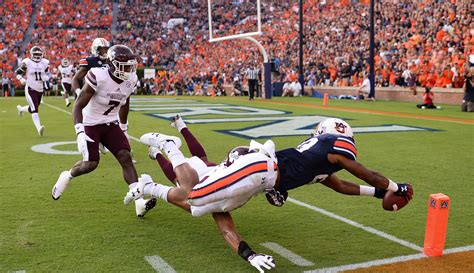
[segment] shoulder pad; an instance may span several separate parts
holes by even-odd
[[[335,153],[341,154],[351,159],[356,160],[357,158],[357,150],[354,142],[353,139],[346,137],[342,136],[338,136],[335,140],[333,145],[333,149]]]

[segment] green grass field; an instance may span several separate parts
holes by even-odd
[[[419,253],[414,249],[371,233],[299,205],[297,201],[325,210],[423,248],[428,195],[441,192],[450,196],[451,204],[446,243],[446,249],[474,245],[474,213],[472,208],[474,193],[472,173],[474,158],[474,114],[459,112],[459,106],[442,105],[442,110],[418,110],[411,103],[382,102],[330,101],[330,107],[321,107],[322,100],[309,98],[259,100],[250,102],[244,98],[217,98],[183,97],[178,98],[136,97],[131,108],[149,110],[131,112],[129,116],[129,131],[138,173],[148,173],[158,182],[169,184],[156,163],[147,157],[147,147],[132,139],[153,131],[178,135],[165,118],[167,114],[196,112],[184,120],[220,118],[229,120],[222,122],[187,124],[205,147],[211,161],[220,162],[226,155],[226,151],[237,145],[246,145],[251,137],[243,137],[241,129],[256,128],[276,121],[257,121],[260,117],[330,116],[348,119],[353,128],[393,124],[430,130],[368,133],[355,133],[360,162],[396,181],[413,183],[415,193],[414,200],[399,212],[383,211],[380,200],[374,198],[343,196],[317,184],[302,187],[289,193],[294,200],[279,208],[268,205],[263,195],[259,195],[233,213],[237,229],[255,251],[273,255],[278,267],[271,272],[299,272]],[[31,151],[32,146],[56,142],[72,142],[57,146],[55,150],[72,151],[76,149],[71,109],[65,108],[63,99],[47,97],[40,109],[41,122],[46,126],[45,136],[39,137],[28,114],[19,118],[15,105],[25,105],[24,98],[0,98],[0,272],[16,271],[39,272],[154,272],[152,265],[145,260],[145,256],[158,256],[177,272],[258,272],[231,251],[222,238],[210,216],[194,218],[177,208],[161,202],[143,219],[137,219],[133,206],[124,206],[122,200],[128,189],[122,178],[120,167],[111,154],[103,155],[98,170],[73,180],[59,201],[53,201],[50,194],[60,172],[68,169],[80,159],[80,155],[48,154]],[[313,263],[306,266],[296,265],[291,260],[261,245],[271,241]],[[271,136],[279,149],[297,146],[306,136]],[[284,111],[279,113],[252,112],[239,106]],[[280,132],[285,129],[277,126],[264,130],[267,137]],[[338,176],[351,181],[360,182],[347,173],[341,171]],[[234,118],[246,118],[245,122],[230,122]],[[215,109],[207,113],[201,109]],[[158,119],[150,114],[162,115]]]

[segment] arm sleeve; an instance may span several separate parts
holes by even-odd
[[[85,79],[88,85],[91,86],[92,90],[93,88],[95,92],[97,88],[97,80],[95,74],[94,75],[92,68],[91,71],[90,69],[86,75]]]
[[[332,146],[330,153],[340,154],[345,156],[350,159],[356,160],[357,158],[357,150],[355,144],[353,140],[347,137],[346,137],[341,136],[336,138]]]

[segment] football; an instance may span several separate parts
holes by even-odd
[[[408,204],[408,201],[402,196],[396,195],[395,192],[389,191],[388,190],[383,199],[382,205],[385,210],[390,211],[396,211],[401,209]]]

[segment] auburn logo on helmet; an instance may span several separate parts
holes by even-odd
[[[347,126],[342,123],[336,122],[335,121],[335,126],[336,124],[335,129],[336,131],[342,134],[345,134],[346,128]]]

